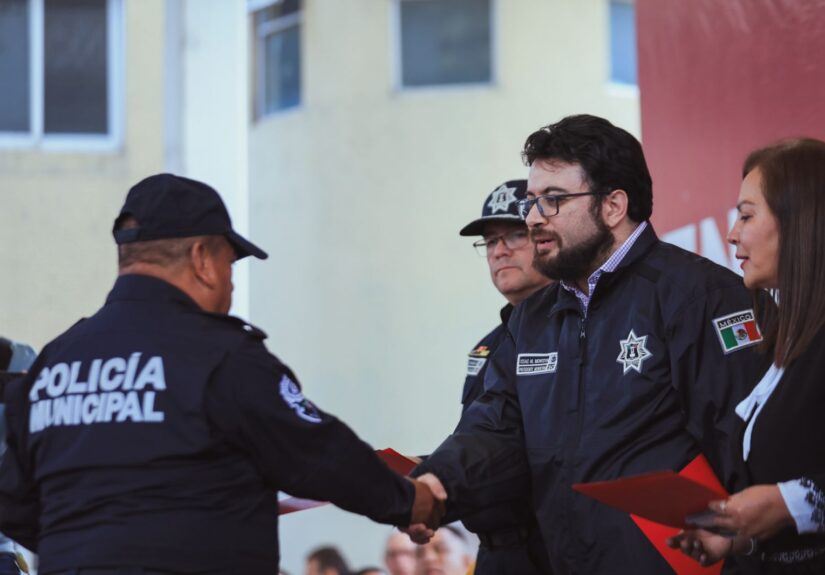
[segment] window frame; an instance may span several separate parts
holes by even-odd
[[[499,35],[498,0],[489,0],[490,44],[490,80],[483,82],[436,84],[417,86],[407,86],[403,84],[402,39],[401,2],[425,1],[423,0],[392,0],[390,14],[391,62],[392,69],[391,73],[392,91],[399,93],[409,93],[435,91],[443,91],[447,92],[480,89],[487,89],[497,86],[499,82],[499,56],[498,41]]]
[[[45,18],[44,0],[27,0],[28,12],[30,55],[29,60],[29,130],[23,133],[0,131],[0,148],[37,149],[48,151],[93,152],[111,152],[120,148],[123,136],[124,80],[124,17],[123,0],[106,0],[107,35],[106,44],[107,86],[106,92],[108,133],[104,134],[67,133],[51,134],[43,132],[45,100],[44,71],[45,66],[44,53]]]
[[[255,75],[253,86],[254,100],[254,115],[253,120],[257,122],[268,118],[290,113],[303,108],[305,99],[303,79],[304,59],[303,41],[304,35],[300,33],[301,43],[299,57],[299,66],[301,82],[299,94],[299,101],[297,105],[266,112],[266,88],[264,80],[266,73],[265,44],[268,36],[282,32],[293,27],[302,27],[304,23],[304,0],[301,1],[301,8],[295,12],[257,26],[254,21],[255,13],[274,5],[281,4],[284,0],[247,0],[247,11],[251,18],[251,24],[253,28],[255,57],[254,67]]]

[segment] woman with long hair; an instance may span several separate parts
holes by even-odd
[[[779,305],[762,308],[760,318],[766,352],[772,355],[773,363],[748,398],[737,406],[742,432],[740,453],[752,486],[710,506],[715,513],[708,529],[687,530],[668,542],[707,566],[731,555],[751,555],[765,573],[825,573],[825,141],[794,138],[751,152],[745,163],[737,207],[738,219],[726,238],[734,246],[743,271],[745,285],[752,290],[757,307],[766,289]]]

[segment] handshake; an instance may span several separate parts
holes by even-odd
[[[421,544],[427,543],[441,523],[446,511],[445,502],[447,498],[447,493],[439,479],[430,472],[415,479],[409,478],[415,486],[415,499],[413,504],[409,527],[401,529],[415,542]]]

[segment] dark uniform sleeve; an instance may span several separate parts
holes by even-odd
[[[336,418],[319,410],[303,396],[294,375],[265,349],[262,343],[248,344],[224,361],[213,378],[207,396],[207,414],[216,427],[249,455],[270,487],[301,497],[332,502],[343,509],[367,516],[378,522],[400,525],[409,524],[415,489],[411,482],[391,471],[375,454],[372,448],[358,438],[350,428]]]
[[[530,491],[530,475],[525,452],[520,408],[516,391],[513,370],[515,363],[515,346],[509,332],[497,350],[493,353],[485,378],[485,392],[465,410],[454,433],[447,438],[428,459],[415,469],[413,475],[418,476],[429,472],[435,474],[441,481],[448,493],[446,522],[491,505],[511,501]]]
[[[739,284],[715,289],[693,300],[675,314],[667,326],[671,342],[672,382],[679,395],[686,418],[686,428],[695,439],[722,482],[730,490],[739,490],[747,485],[744,468],[732,455],[735,451],[735,407],[753,388],[769,365],[771,359],[758,351],[756,346],[743,347],[726,353],[713,320],[737,312],[750,310],[753,306],[749,295]]]
[[[24,456],[25,450],[22,444],[26,437],[26,422],[24,417],[23,384],[24,379],[20,378],[9,384],[5,394],[7,408],[6,413],[6,447],[0,466],[0,532],[33,551],[37,551],[38,523],[40,514],[39,495],[34,478]]]

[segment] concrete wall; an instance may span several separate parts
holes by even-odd
[[[232,218],[234,229],[245,235],[248,228],[248,184],[247,149],[250,106],[248,76],[249,49],[246,2],[231,0],[167,0],[171,10],[180,1],[180,38],[178,92],[181,163],[177,171],[189,177],[207,182],[220,192]],[[231,313],[244,317],[249,313],[248,269],[250,262],[243,261],[235,265],[234,274],[235,289]],[[177,81],[173,74],[167,85]],[[168,109],[177,104],[170,99]]]
[[[273,255],[271,261],[251,263],[251,319],[270,333],[269,348],[295,370],[309,398],[349,422],[362,437],[377,448],[390,446],[413,455],[430,452],[452,429],[458,419],[467,352],[498,320],[498,309],[505,302],[490,284],[485,260],[475,254],[468,239],[458,237],[458,229],[479,214],[484,197],[502,181],[527,175],[518,153],[528,133],[567,114],[586,112],[605,116],[639,134],[638,96],[608,86],[608,4],[603,0],[498,0],[495,23],[497,78],[492,86],[399,91],[393,86],[394,41],[391,0],[309,0],[305,3],[303,35],[303,106],[264,119],[250,128],[250,235]],[[338,541],[356,564],[377,563],[380,544],[387,530],[333,510],[314,510],[285,517],[282,523],[283,567],[297,573],[308,545]]]

